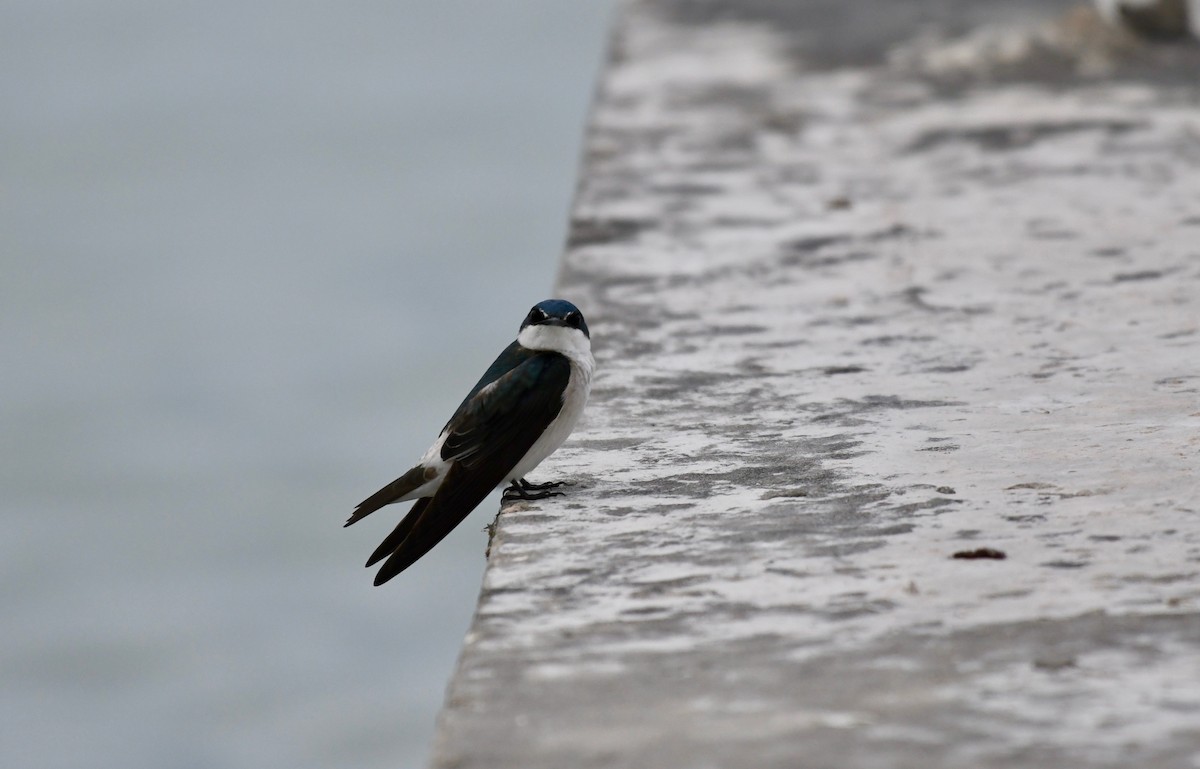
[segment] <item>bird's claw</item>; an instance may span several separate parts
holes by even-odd
[[[518,500],[539,500],[557,496],[564,496],[562,492],[552,491],[548,489],[563,485],[562,482],[557,482],[542,484],[531,484],[521,479],[519,482],[515,481],[509,486],[505,488],[502,494],[502,502],[506,503]]]
[[[539,484],[532,483],[522,478],[518,482],[520,487],[525,491],[541,491],[562,486],[566,483],[564,482],[550,482]]]

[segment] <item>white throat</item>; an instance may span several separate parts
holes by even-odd
[[[584,364],[590,369],[592,362],[590,340],[581,330],[562,326],[542,325],[529,325],[520,331],[517,340],[520,345],[528,349],[559,352],[575,363]]]

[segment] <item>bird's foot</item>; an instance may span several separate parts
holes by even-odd
[[[566,482],[550,482],[539,484],[530,483],[530,482],[523,478],[518,481],[521,488],[527,491],[542,491],[564,485]]]
[[[515,481],[509,486],[505,488],[502,494],[502,504],[517,500],[538,500],[556,496],[563,496],[562,492],[551,491],[547,490],[563,484],[553,483],[537,485],[527,483],[523,481]]]

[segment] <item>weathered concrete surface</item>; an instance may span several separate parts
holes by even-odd
[[[503,510],[478,612],[442,717],[436,767],[1200,767],[1200,56],[1195,48],[1152,49],[1104,31],[1091,13],[1048,2],[649,0],[625,5],[595,108],[560,290],[588,312],[600,369],[583,429],[538,474],[571,479],[570,496]],[[987,547],[1005,552],[1005,560],[955,560],[953,553]]]

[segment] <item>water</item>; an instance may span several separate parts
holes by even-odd
[[[419,565],[381,589],[361,565],[403,509],[386,510],[348,530],[339,528],[352,506],[418,458],[468,387],[514,332],[528,306],[549,295],[565,228],[583,122],[608,23],[607,2],[419,0],[351,4],[12,0],[0,8],[0,512],[0,767],[415,767],[425,765],[436,713],[473,608],[483,568],[481,528],[496,510],[493,497]]]

